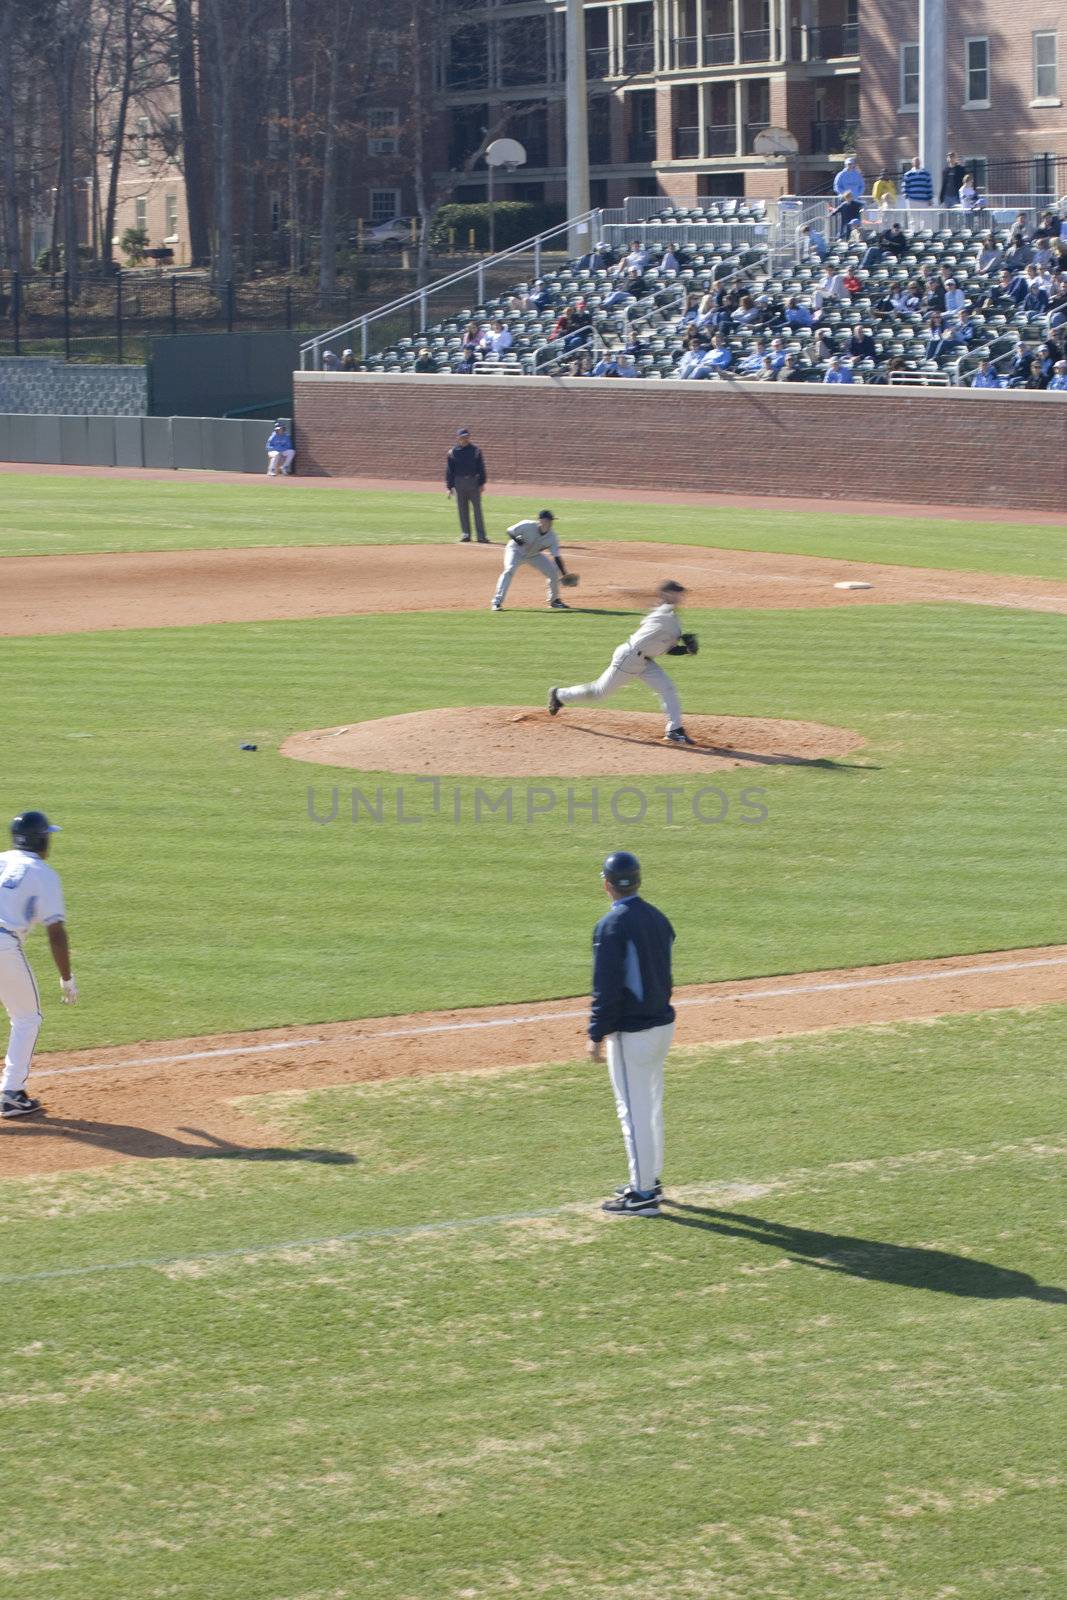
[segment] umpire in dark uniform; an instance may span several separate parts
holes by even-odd
[[[478,542],[489,543],[486,533],[481,504],[481,494],[487,480],[484,458],[480,448],[473,443],[469,428],[460,428],[457,434],[457,443],[449,450],[446,463],[446,488],[449,495],[456,497],[462,536],[460,542],[471,542],[471,511]]]
[[[675,1013],[671,1004],[673,928],[664,914],[640,896],[641,870],[636,856],[621,850],[606,857],[601,876],[612,907],[597,924],[593,936],[593,995],[588,1031],[590,1060],[600,1062],[605,1052],[629,1163],[629,1180],[601,1209],[611,1214],[657,1217],[662,1193],[664,1063],[673,1038]]]

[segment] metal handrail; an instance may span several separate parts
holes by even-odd
[[[599,209],[593,209],[495,254],[483,258],[473,266],[465,267],[369,312],[328,330],[303,343],[300,348],[301,370],[315,370],[321,370],[322,349],[329,343],[346,337],[356,329],[360,330],[361,356],[364,361],[369,353],[369,331],[372,324],[415,306],[419,307],[422,330],[426,327],[430,297],[470,279],[476,283],[479,304],[484,300],[486,271],[524,254],[532,253],[534,258],[534,277],[540,276],[540,258],[546,243],[560,235],[569,237],[570,232],[590,223],[590,245],[595,237]]]

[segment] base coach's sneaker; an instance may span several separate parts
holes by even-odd
[[[6,1119],[33,1114],[43,1109],[41,1100],[30,1097],[23,1089],[17,1091],[5,1091],[0,1097],[0,1116]]]
[[[623,1193],[603,1202],[602,1211],[610,1214],[656,1217],[661,1215],[655,1192],[643,1193],[628,1187]]]
[[[655,1199],[658,1200],[663,1197],[663,1187],[662,1180],[657,1179],[652,1192]],[[629,1191],[629,1185],[620,1185],[614,1192],[616,1197],[624,1197]]]

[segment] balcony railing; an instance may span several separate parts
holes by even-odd
[[[698,51],[699,39],[695,37],[675,38],[671,40],[671,64],[674,69],[692,68],[698,65]]]
[[[655,160],[657,143],[656,133],[654,129],[647,130],[630,130],[627,143],[628,157],[629,162],[643,162]]]
[[[704,35],[704,59],[706,65],[734,65],[736,58],[735,47],[736,43],[734,33]]]
[[[624,46],[623,55],[623,63],[624,71],[628,74],[640,74],[653,72],[654,66],[654,43],[649,42],[629,43]]]
[[[808,31],[809,47],[808,51],[809,59],[822,60],[858,54],[858,24],[840,24],[810,27]]]
[[[741,62],[758,62],[771,60],[772,36],[770,30],[759,30],[757,31],[744,31],[741,35]]]
[[[700,133],[699,127],[675,127],[674,132],[674,159],[686,159],[699,157]]]
[[[679,127],[674,130],[674,159],[700,159],[726,156],[735,157],[737,153],[737,132],[735,123],[720,125],[706,125],[704,131],[704,157],[700,155],[700,127]]]
[[[608,47],[594,47],[586,49],[586,69],[588,78],[595,79],[604,79],[608,74],[610,59],[610,51]]]
[[[859,124],[857,120],[843,119],[836,119],[811,123],[812,151],[817,154],[847,153],[855,150],[859,135]]]

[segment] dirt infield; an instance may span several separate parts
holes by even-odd
[[[433,709],[292,735],[281,745],[281,753],[293,759],[372,772],[487,777],[595,777],[667,773],[688,774],[750,766],[820,764],[850,753],[865,743],[857,733],[813,723],[707,716],[686,717],[686,727],[697,747],[665,746],[663,714],[568,710],[553,719],[546,710],[494,706]]]
[[[0,559],[0,588],[4,595],[0,637],[381,613],[488,608],[501,563],[502,546],[440,545],[286,547]],[[652,585],[673,576],[690,590],[690,605],[729,609],[838,607],[855,605],[956,602],[1067,613],[1067,583],[786,555],[687,546],[601,542],[564,545],[569,565],[581,575],[581,587],[570,594],[579,614],[582,609],[633,611],[647,606]],[[537,573],[520,571],[498,624],[506,628],[508,611],[545,605],[544,581]],[[847,580],[871,582],[871,590],[843,591],[833,585]]]
[[[410,1076],[508,1068],[576,1058],[582,1054],[587,1001],[577,998],[208,1037],[38,1057],[31,1085],[46,1101],[48,1115],[0,1125],[0,1173],[15,1177],[98,1166],[125,1159],[200,1158],[315,1159],[289,1144],[288,1137],[241,1113],[240,1096]],[[677,991],[679,1044],[724,1043],[975,1011],[1063,1002],[1067,969],[1067,945],[862,968],[692,986]]]

